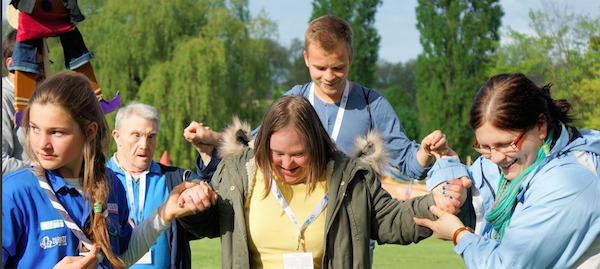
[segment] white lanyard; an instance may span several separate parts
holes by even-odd
[[[132,177],[129,172],[123,171],[126,175],[127,191],[130,209],[130,216],[135,224],[138,225],[142,220],[142,215],[145,201],[146,185],[146,176],[149,171],[145,171],[140,174],[139,185],[139,190],[138,194],[139,204],[138,202],[139,207],[137,213],[135,207],[133,190]]]
[[[324,197],[307,218],[305,222],[300,226],[293,212],[285,200],[275,181],[271,177],[271,191],[283,209],[294,224],[298,229],[297,238],[297,250],[299,249],[301,238],[301,234],[307,227],[309,225],[316,220],[319,215],[324,209],[327,205],[328,199],[328,193],[326,193]]]
[[[348,99],[349,87],[350,81],[346,80],[345,88],[342,97],[334,125],[333,131],[331,135],[331,138],[335,141],[336,141],[339,134],[339,132],[343,118]],[[309,93],[309,101],[314,108],[314,95],[315,97],[314,88],[315,87],[314,83],[311,83],[311,85]]]

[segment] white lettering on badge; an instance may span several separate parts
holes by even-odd
[[[66,246],[67,244],[67,237],[65,236],[59,236],[50,238],[49,236],[44,236],[41,241],[40,245],[42,249],[46,249],[58,246]]]

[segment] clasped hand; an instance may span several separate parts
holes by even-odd
[[[167,199],[158,209],[158,215],[166,222],[170,223],[173,219],[188,216],[199,212],[205,210],[216,203],[218,193],[211,188],[207,182],[203,181],[199,183],[184,182],[176,186],[169,194]],[[80,256],[65,256],[60,262],[56,264],[54,268],[96,268],[99,261],[96,257],[100,250],[100,246],[94,245],[88,254]]]
[[[461,208],[466,200],[467,196],[467,190],[471,185],[471,181],[468,177],[463,177],[459,179],[454,179],[443,182],[434,188],[431,192],[433,194],[435,202],[437,207],[444,211],[454,215],[459,213]]]
[[[172,221],[175,218],[185,217],[205,210],[216,203],[218,193],[212,189],[208,183],[204,181],[200,182],[201,183],[184,182],[176,187],[171,191],[167,200],[164,204],[159,207],[159,214],[162,219],[168,222]]]
[[[424,218],[413,218],[416,224],[430,228],[434,232],[434,236],[439,239],[451,240],[454,232],[459,228],[465,226],[463,222],[454,214],[458,214],[467,197],[467,188],[471,188],[472,182],[468,177],[462,177],[459,179],[455,179],[444,182],[435,187],[432,191],[436,205],[431,207],[430,210],[438,219],[434,221]]]

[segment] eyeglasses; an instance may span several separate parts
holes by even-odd
[[[528,130],[524,130],[510,143],[503,144],[493,147],[480,145],[477,140],[476,138],[473,143],[473,147],[476,151],[485,156],[489,156],[491,155],[491,151],[494,150],[497,152],[505,154],[509,153],[514,152],[518,149],[518,146],[527,131]]]

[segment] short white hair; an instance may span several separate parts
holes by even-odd
[[[160,117],[158,112],[156,108],[152,106],[143,103],[131,102],[131,103],[119,109],[117,112],[115,120],[115,128],[117,131],[120,127],[122,120],[132,115],[136,115],[148,120],[153,121],[156,125],[158,130],[160,123]]]

